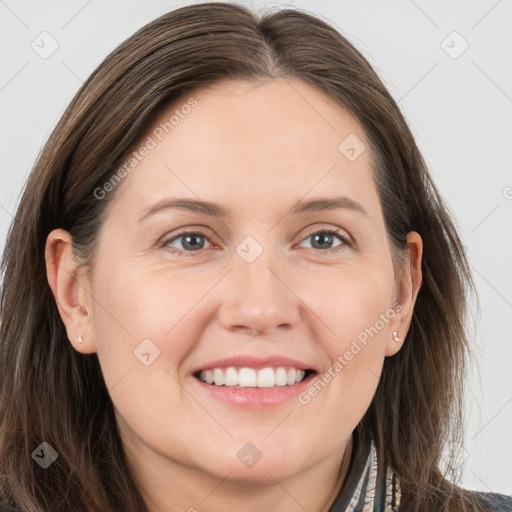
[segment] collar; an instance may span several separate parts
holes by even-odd
[[[363,436],[356,427],[352,435],[353,443],[351,461],[344,482],[336,499],[328,512],[398,512],[401,497],[399,482],[391,468],[379,468],[377,462],[377,452],[373,439],[368,436]]]

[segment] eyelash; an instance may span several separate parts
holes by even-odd
[[[332,248],[324,249],[313,249],[321,254],[329,252],[337,252],[344,249],[345,246],[352,247],[352,243],[345,234],[341,230],[333,228],[325,228],[312,232],[305,237],[299,242],[302,242],[318,234],[326,234],[333,235],[340,239],[342,244]],[[170,247],[166,245],[186,235],[198,235],[208,240],[208,236],[200,231],[184,231],[174,235],[170,238],[166,239],[160,245],[171,253],[180,256],[186,255],[187,256],[191,256],[195,253],[199,253],[203,250],[201,249],[194,251],[186,251]]]

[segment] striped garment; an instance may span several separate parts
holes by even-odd
[[[398,480],[392,470],[388,469],[385,475],[381,475],[377,470],[377,452],[373,441],[361,442],[359,433],[357,429],[353,432],[353,447],[352,460],[345,480],[338,496],[328,512],[404,512],[400,508],[401,492]],[[512,497],[494,493],[472,492],[473,496],[477,498],[483,510],[487,512],[512,512]]]

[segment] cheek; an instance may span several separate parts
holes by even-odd
[[[193,347],[191,340],[198,339],[199,334],[196,330],[202,328],[195,315],[186,316],[205,292],[201,287],[190,286],[190,276],[181,278],[144,273],[143,269],[122,265],[114,266],[105,259],[102,268],[98,266],[93,283],[94,304],[93,311],[98,357],[105,382],[119,421],[145,438],[153,440],[155,447],[165,446],[168,451],[174,453],[178,452],[177,446],[189,446],[193,444],[192,433],[188,434],[180,426],[189,416],[202,417],[204,411],[195,402],[191,402],[182,386],[175,379],[179,365]],[[147,419],[154,418],[158,411],[161,420],[153,423]],[[153,439],[156,423],[162,428]],[[169,429],[171,418],[176,427]],[[184,443],[186,435],[190,435],[191,439]],[[162,427],[167,420],[167,427]]]
[[[323,276],[317,272],[313,279],[308,279],[308,286],[302,293],[308,295],[308,302],[317,312],[326,328],[318,339],[324,340],[327,351],[333,358],[348,349],[354,339],[363,344],[372,339],[382,340],[389,331],[389,321],[396,315],[392,308],[395,291],[394,276],[391,261],[377,261],[372,264],[360,265],[347,265],[335,272]]]
[[[129,371],[131,380],[135,378],[140,379],[140,386],[144,385],[149,376],[167,369],[172,371],[188,350],[187,341],[191,339],[184,331],[192,328],[192,323],[185,321],[187,313],[201,297],[201,290],[192,286],[184,286],[179,282],[188,278],[172,279],[163,275],[149,275],[142,270],[125,263],[115,265],[112,258],[103,260],[102,265],[98,266],[94,277],[92,291],[94,299],[93,322],[98,356],[106,383],[109,388],[117,383]],[[172,347],[168,344],[172,338]]]
[[[108,335],[118,332],[121,339],[129,339],[133,342],[147,338],[160,339],[183,327],[188,322],[182,322],[190,309],[201,300],[204,291],[197,277],[185,272],[180,274],[151,269],[149,272],[142,264],[132,265],[126,261],[116,265],[106,260],[95,274],[93,293],[96,301],[94,324],[103,331],[103,338],[107,339],[109,344],[113,341]]]
[[[339,284],[326,287],[322,294],[318,288],[316,308],[321,313],[322,325],[327,325],[328,329],[321,328],[323,336],[317,336],[321,340],[323,350],[328,356],[329,361],[312,384],[299,399],[299,403],[317,408],[316,414],[322,416],[322,410],[336,411],[335,416],[326,415],[325,422],[331,422],[333,429],[339,428],[340,421],[354,429],[370,404],[376,389],[385,357],[386,343],[390,335],[390,323],[397,312],[392,308],[394,284],[391,268],[374,266],[363,271],[354,268],[339,274]]]

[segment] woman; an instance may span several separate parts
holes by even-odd
[[[4,510],[59,511],[381,511],[443,511],[512,510],[510,497],[466,491],[451,483],[441,465],[444,445],[461,440],[461,376],[467,345],[464,323],[467,290],[472,282],[462,244],[397,105],[363,56],[331,26],[306,13],[288,9],[258,18],[246,8],[228,3],[207,3],[176,9],[142,28],[107,57],[73,99],[37,161],[9,233],[4,255],[0,344],[1,387],[0,456]]]

